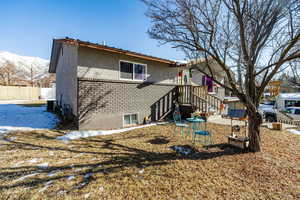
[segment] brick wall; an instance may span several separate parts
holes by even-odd
[[[78,97],[79,129],[110,129],[123,127],[123,114],[138,114],[138,119],[139,123],[143,123],[144,117],[158,118],[157,113],[153,114],[153,108],[161,115],[164,113],[163,109],[166,110],[172,106],[172,101],[174,101],[174,91],[175,85],[168,85],[148,83],[126,82],[120,81],[94,80],[80,79],[78,81],[78,91],[79,89]],[[173,90],[170,94],[169,92]]]

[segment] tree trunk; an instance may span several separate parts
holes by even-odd
[[[248,129],[249,143],[249,147],[250,151],[256,152],[260,152],[261,150],[260,130],[260,126],[262,122],[262,118],[260,114],[257,112],[248,113],[248,124],[249,122]]]

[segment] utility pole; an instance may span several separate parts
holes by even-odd
[[[31,78],[31,85],[33,88],[33,70],[31,65],[31,71],[30,69],[31,72],[31,76],[30,74]]]

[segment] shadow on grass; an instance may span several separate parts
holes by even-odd
[[[170,142],[168,141],[170,140],[166,139],[166,137],[156,137],[153,139],[147,141],[151,144],[159,144],[157,145],[162,144],[166,144]]]
[[[90,163],[78,163],[56,166],[42,167],[38,165],[34,166],[21,166],[0,168],[0,180],[4,180],[0,184],[0,190],[10,189],[20,187],[25,187],[29,188],[42,186],[46,184],[50,181],[63,180],[67,180],[69,176],[83,177],[80,180],[70,187],[71,188],[64,192],[70,192],[74,190],[78,190],[85,187],[96,179],[94,175],[98,174],[120,176],[129,176],[125,173],[117,174],[126,168],[134,167],[142,169],[152,166],[157,166],[168,165],[171,161],[188,159],[195,160],[205,160],[223,156],[236,154],[244,152],[233,150],[224,144],[216,145],[212,145],[208,148],[215,148],[218,150],[214,152],[204,151],[199,151],[195,148],[191,146],[181,146],[183,147],[192,149],[191,153],[187,155],[181,154],[175,150],[163,153],[143,150],[132,145],[126,145],[118,143],[119,139],[123,144],[125,140],[134,138],[145,137],[142,135],[137,135],[139,136],[118,137],[110,139],[91,139],[87,138],[80,140],[86,148],[87,144],[96,149],[95,151],[84,151],[66,147],[53,147],[42,144],[32,144],[27,142],[15,141],[4,136],[4,140],[8,143],[1,145],[9,148],[9,149],[32,150],[66,151],[72,153],[83,153],[101,157],[103,161],[89,160]],[[170,141],[163,137],[155,137],[147,142],[154,145],[161,144],[166,144]],[[54,138],[46,136],[46,137],[41,134],[35,133],[29,136],[47,140],[53,140]],[[30,179],[21,178],[36,173],[44,176],[41,178],[30,177]],[[48,176],[48,173],[58,172],[64,174],[62,175]],[[7,184],[2,183],[6,181],[11,183]],[[90,144],[96,142],[96,146]]]

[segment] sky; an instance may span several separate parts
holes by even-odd
[[[86,41],[101,43],[105,41],[106,45],[111,46],[159,57],[174,60],[184,60],[184,54],[168,45],[159,45],[158,41],[152,39],[148,36],[147,31],[151,26],[150,19],[145,16],[146,6],[139,0],[0,0],[0,50],[7,51],[21,55],[28,56],[34,56],[49,59],[51,54],[52,39],[59,38],[69,37]]]

